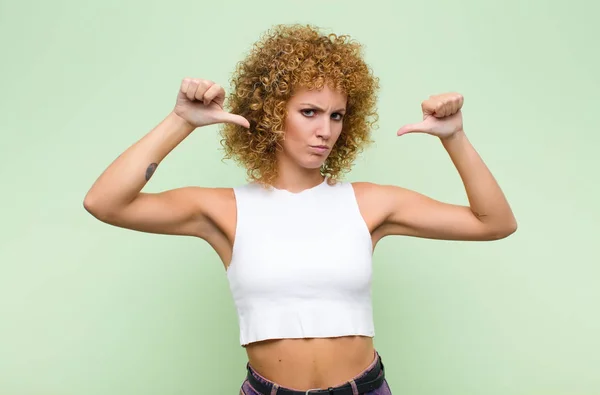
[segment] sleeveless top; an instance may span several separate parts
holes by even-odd
[[[227,269],[227,278],[238,316],[241,346],[266,339],[334,337],[349,335],[374,336],[371,291],[373,245],[370,233],[358,207],[353,186],[345,181],[329,185],[326,178],[322,184],[296,193],[252,183],[234,188],[237,210],[237,223],[231,262]]]

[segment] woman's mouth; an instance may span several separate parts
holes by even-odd
[[[310,147],[312,151],[316,152],[321,154],[327,152],[329,148],[327,146],[321,145],[311,145]]]

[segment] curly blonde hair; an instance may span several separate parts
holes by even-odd
[[[362,57],[362,46],[347,35],[321,34],[316,27],[309,25],[277,25],[264,34],[253,46],[247,57],[238,63],[231,79],[232,90],[227,99],[228,111],[245,117],[250,123],[250,129],[228,123],[221,126],[221,143],[225,152],[225,159],[233,159],[246,168],[249,180],[271,185],[277,176],[276,152],[283,138],[287,103],[296,88],[321,89],[325,84],[347,95],[347,108],[342,131],[330,154],[321,169],[321,173],[334,181],[350,169],[357,155],[371,142],[370,134],[378,119],[376,111],[376,93],[379,87],[378,81]]]

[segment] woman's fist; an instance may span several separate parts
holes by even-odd
[[[249,129],[249,121],[244,117],[224,111],[223,106],[225,98],[225,91],[221,86],[211,81],[207,80],[191,78],[184,78],[181,83],[180,89],[178,94],[174,112],[194,127],[198,127],[220,123],[233,123]]]
[[[456,93],[446,93],[432,96],[421,104],[423,116],[423,121],[417,123],[405,125],[397,131],[398,136],[410,133],[425,133],[439,137],[443,139],[450,137],[459,131],[463,129],[463,122],[461,110],[464,102],[463,95]]]

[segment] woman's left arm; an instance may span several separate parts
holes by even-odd
[[[418,123],[404,126],[398,132],[398,136],[410,133],[425,133],[438,137],[449,155],[457,170],[464,185],[470,206],[464,206],[444,203],[407,189],[395,186],[378,186],[376,194],[379,208],[383,210],[383,220],[378,229],[380,237],[395,234],[450,240],[494,240],[505,238],[517,230],[517,222],[509,204],[496,180],[482,159],[469,141],[463,129],[462,114],[463,96],[454,92],[430,97],[422,103],[423,121]]]

